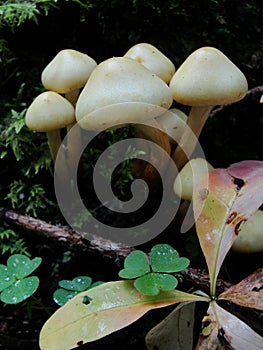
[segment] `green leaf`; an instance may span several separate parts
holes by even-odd
[[[16,304],[22,301],[23,301],[29,297],[37,290],[39,283],[39,278],[35,276],[31,276],[15,282],[15,283],[8,287],[3,290],[0,296],[1,301],[7,304]]]
[[[133,279],[142,276],[149,272],[150,272],[150,268],[148,259],[146,254],[139,250],[137,250],[132,252],[125,258],[124,265],[124,269],[122,269],[119,273],[120,278]]]
[[[20,254],[15,254],[11,256],[10,256],[7,261],[7,268],[10,274],[12,274],[18,279],[24,278],[25,277],[31,274],[40,264],[42,260],[40,257],[37,257],[31,260],[31,259],[24,255]]]
[[[209,172],[208,181],[200,180],[193,194],[193,206],[196,222],[196,229],[200,244],[206,260],[209,272],[211,285],[211,294],[213,297],[216,293],[216,282],[219,271],[226,256],[237,236],[239,231],[240,224],[251,216],[263,203],[263,161],[243,161],[235,164],[226,169],[216,169]]]
[[[134,287],[139,291],[145,295],[153,296],[159,294],[161,290],[164,291],[169,291],[175,289],[178,283],[178,281],[174,276],[166,274],[154,273],[150,273],[146,275],[138,278],[137,278],[134,283]]]
[[[68,290],[73,291],[81,292],[87,289],[91,286],[92,279],[90,277],[86,276],[79,276],[77,277],[76,277],[72,280],[63,280],[59,281],[59,285],[60,287]]]
[[[11,276],[6,266],[4,265],[0,265],[0,292],[11,285],[15,282],[15,278],[11,273]]]
[[[182,270],[188,267],[190,262],[189,259],[185,258],[180,258],[178,252],[171,246],[167,244],[159,244],[154,246],[151,250],[150,255],[152,270],[156,272],[169,272],[167,273],[177,272]]]
[[[86,291],[80,293],[60,308],[47,320],[40,333],[40,346],[41,350],[63,350],[77,347],[77,344],[94,341],[125,327],[134,322],[150,310],[186,301],[204,301],[209,302],[210,298],[194,295],[176,290],[169,291],[160,293],[156,296],[146,296],[138,292],[133,285],[133,281],[118,281],[114,282],[108,282],[89,290],[88,295],[91,301],[87,305],[83,302],[83,298],[87,295]]]
[[[78,294],[78,292],[73,290],[67,290],[62,288],[58,288],[53,294],[53,300],[60,306],[64,305],[65,304],[70,300],[76,295]]]

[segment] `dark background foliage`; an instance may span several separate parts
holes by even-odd
[[[28,85],[39,84],[41,71],[58,52],[65,48],[72,48],[88,54],[98,62],[113,56],[122,56],[133,45],[139,42],[147,42],[156,46],[174,62],[177,68],[189,54],[196,49],[203,46],[212,46],[216,47],[226,54],[246,75],[251,87],[261,84],[262,76],[263,52],[263,27],[263,4],[261,0],[238,1],[216,0],[202,0],[198,1],[176,0],[161,1],[157,0],[144,1],[140,0],[99,0],[87,1],[61,0],[54,2],[56,6],[51,8],[46,16],[43,12],[38,16],[38,24],[30,20],[20,25],[13,30],[7,26],[2,26],[1,35],[9,43],[9,47],[16,59],[3,75],[0,85],[3,94],[12,95],[21,82],[27,81]]]

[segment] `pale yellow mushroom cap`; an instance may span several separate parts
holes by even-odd
[[[74,122],[75,121],[74,108],[70,102],[66,99],[57,93],[52,91],[48,91],[42,93],[36,97],[27,110],[25,118],[25,122],[28,128],[35,131],[42,132],[46,132],[54,130],[60,129]]]
[[[59,52],[53,59],[45,68],[42,73],[41,78],[43,86],[48,90],[51,90],[62,94],[70,92],[83,87],[89,78],[91,73],[97,65],[96,61],[89,56],[85,54],[75,50],[69,49],[64,49]]]
[[[175,72],[175,67],[172,61],[162,53],[162,52],[152,45],[147,43],[139,43],[130,48],[123,57],[128,57],[133,59],[140,63],[160,77],[163,80],[167,83],[169,83],[172,77]]]
[[[193,52],[182,64],[177,70],[170,81],[170,86],[174,100],[185,105],[194,106],[211,106],[235,102],[241,99],[246,95],[248,88],[247,80],[244,75],[235,64],[226,57],[222,52],[215,48],[211,47],[203,47]]]
[[[173,101],[172,95],[170,90],[166,83],[155,74],[134,60],[124,57],[115,57],[102,62],[95,68],[80,95],[76,104],[76,117],[77,121],[82,128],[90,130],[101,130],[119,124],[137,123],[141,121],[153,118],[165,112],[165,109],[169,109]]]
[[[241,224],[239,232],[237,237],[232,247],[233,251],[244,253],[255,253],[263,251],[263,210],[257,210],[247,221]]]
[[[174,192],[180,197],[185,200],[191,201],[192,197],[194,188],[203,176],[205,176],[210,171],[214,169],[212,165],[202,158],[193,158],[185,164],[185,165],[181,170],[177,176],[174,183]]]
[[[168,110],[168,111],[161,115],[157,117],[156,118],[163,130],[168,134],[170,142],[173,143],[177,143],[182,135],[185,129],[185,125],[187,121],[187,115],[182,111],[177,108],[172,108]]]

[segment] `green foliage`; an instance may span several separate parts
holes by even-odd
[[[7,40],[4,39],[0,39],[0,56],[1,70],[7,65],[15,60],[14,54],[13,53],[8,46],[8,44]]]
[[[16,209],[23,209],[26,214],[30,214],[37,217],[37,209],[45,209],[48,205],[52,205],[53,203],[47,199],[46,192],[42,184],[27,185],[20,180],[14,180],[9,187],[9,192],[5,198],[10,200],[13,208]]]
[[[180,257],[178,253],[174,248],[167,244],[156,244],[151,250],[149,254],[149,259],[143,251],[137,250],[130,253],[126,258],[124,262],[124,268],[119,273],[119,277],[127,279],[135,279],[134,283],[134,287],[139,291],[145,295],[157,295],[161,291],[169,291],[177,287],[178,281],[173,275],[169,275],[169,273],[179,272],[187,268],[190,262],[188,258]]]
[[[30,130],[29,130],[25,124],[25,116],[27,108],[26,104],[23,100],[23,95],[26,84],[22,84],[15,98],[10,102],[5,104],[5,108],[9,110],[0,127],[0,159],[3,159],[12,152],[17,162],[22,162],[23,166],[21,172],[26,176],[38,174],[40,170],[51,170],[51,159],[48,151],[48,147],[45,134],[38,133],[34,133]],[[18,111],[12,107],[23,110]]]
[[[43,12],[47,16],[50,9],[56,7],[57,0],[37,0],[33,1],[15,0],[17,1],[10,0],[6,0],[0,7],[0,28],[6,26],[10,27],[14,31],[15,27],[17,27],[29,20],[33,20],[36,23],[38,23],[38,16]]]
[[[65,304],[76,295],[82,292],[97,286],[104,283],[105,282],[99,281],[92,283],[92,278],[87,276],[79,276],[77,277],[76,277],[71,280],[63,280],[59,281],[59,286],[62,288],[57,289],[53,294],[53,300],[60,306],[64,305]],[[88,296],[86,296],[85,300],[83,300],[84,304],[88,302]]]
[[[7,186],[9,190],[4,199],[11,203],[12,208],[22,210],[27,214],[37,216],[37,211],[45,209],[49,206],[54,204],[48,197],[45,189],[43,183],[35,183],[35,177],[45,171],[49,172],[52,176],[51,166],[52,162],[50,155],[45,133],[35,133],[28,129],[25,123],[25,114],[27,109],[27,105],[23,100],[25,88],[25,84],[21,84],[16,97],[5,104],[4,108],[7,112],[0,127],[0,161],[2,165],[3,176],[7,176],[5,174],[6,170],[10,178],[10,182]],[[8,170],[5,165],[7,161],[9,165]]]
[[[21,302],[33,295],[37,289],[39,285],[39,281],[38,277],[34,276],[29,276],[32,272],[38,268],[42,260],[41,258],[37,257],[31,260],[26,256],[19,254],[14,254],[7,259],[7,265],[0,264],[0,300],[7,304],[16,304]]]
[[[16,253],[23,254],[27,256],[31,256],[30,255],[26,246],[25,240],[18,235],[14,230],[5,228],[0,226],[0,249],[2,256],[6,253],[12,254]]]

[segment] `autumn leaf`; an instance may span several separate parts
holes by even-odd
[[[43,350],[67,350],[82,344],[96,340],[125,327],[137,320],[149,310],[166,306],[186,301],[209,301],[210,299],[206,297],[190,294],[176,290],[160,293],[156,296],[146,296],[136,290],[133,286],[133,281],[118,281],[114,282],[108,282],[77,295],[54,313],[48,320],[43,327],[40,334],[40,348]],[[89,303],[84,303],[84,299],[89,296]]]
[[[216,295],[216,281],[218,274],[226,255],[234,242],[238,234],[240,224],[251,216],[259,207],[263,202],[263,162],[259,161],[243,161],[232,165],[226,169],[216,169],[209,172],[208,177],[198,183],[193,195],[193,206],[196,223],[196,229],[202,250],[206,260],[209,272],[211,285],[211,295]]]
[[[246,324],[238,318],[222,308],[213,301],[210,305],[206,315],[203,320],[203,328],[198,340],[198,343],[195,350],[221,350],[228,349],[249,350],[247,349],[259,350],[263,350],[262,341],[262,337],[254,331]]]
[[[218,298],[222,300],[227,300],[239,305],[246,307],[255,308],[263,311],[263,268],[260,268],[239,283],[231,287],[221,294]]]

